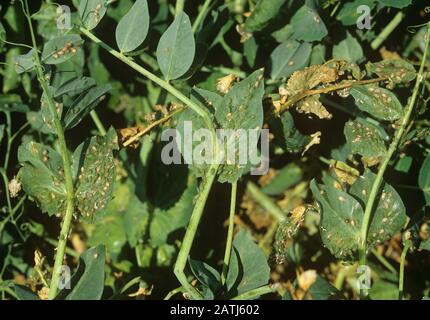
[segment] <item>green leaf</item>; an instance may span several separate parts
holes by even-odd
[[[32,291],[27,287],[22,285],[14,284],[14,290],[19,300],[40,300],[40,299],[37,294]]]
[[[262,191],[269,195],[279,195],[283,193],[286,189],[290,188],[295,185],[302,180],[302,172],[301,168],[294,163],[290,163],[280,170],[277,173],[274,178],[271,179],[268,184],[263,187]]]
[[[319,65],[323,64],[326,60],[325,58],[326,54],[326,47],[322,44],[317,44],[312,48],[312,52],[310,58],[309,65]]]
[[[23,10],[21,10],[21,6],[17,5],[8,5],[6,11],[2,20],[6,21],[11,29],[16,33],[21,35],[24,29],[25,21],[25,17],[23,13]]]
[[[0,124],[0,146],[1,144],[1,143],[3,139],[5,126],[4,124]]]
[[[305,4],[297,11],[291,19],[291,24],[294,30],[293,38],[300,40],[311,42],[314,41],[319,41],[325,37],[328,33],[327,29],[324,23],[318,13],[315,9]]]
[[[81,0],[78,9],[79,15],[82,23],[84,27],[90,30],[96,27],[101,20],[105,14],[107,9],[107,0]]]
[[[348,144],[353,154],[359,154],[365,157],[383,157],[386,153],[386,148],[383,140],[379,134],[376,128],[372,125],[363,121],[348,121],[345,125],[344,129],[344,133]]]
[[[0,21],[0,39],[2,40],[6,40],[6,32],[4,27],[2,23]],[[3,51],[4,45],[5,44],[4,41],[0,41],[0,52]]]
[[[333,50],[333,59],[338,60],[345,60],[348,62],[357,62],[363,58],[363,51],[358,41],[348,32],[347,33],[346,38],[338,43],[339,44],[334,45]]]
[[[6,93],[14,89],[18,86],[19,82],[18,75],[15,71],[14,63],[20,52],[20,49],[16,47],[13,47],[6,52],[5,63],[6,63],[4,73],[2,74],[3,80],[3,93]]]
[[[257,244],[252,241],[248,233],[241,229],[236,235],[233,242],[233,248],[237,251],[238,255],[239,264],[241,272],[239,275],[238,284],[236,288],[237,294],[240,294],[267,284],[270,278],[270,269],[265,258],[264,254]]]
[[[335,188],[332,184],[318,186],[314,179],[310,186],[314,197],[318,202],[320,206],[321,217],[320,228],[321,237],[324,244],[336,258],[341,259],[349,260],[354,258],[359,245],[360,229],[364,212],[358,201],[350,195],[343,191]]]
[[[196,150],[196,149],[200,143],[193,139],[193,133],[200,129],[207,129],[206,124],[202,117],[188,107],[187,109],[180,114],[177,124],[176,129],[182,139],[181,145],[178,145],[178,141],[176,141],[179,150],[182,154],[185,163],[189,164],[190,169],[196,177],[200,177],[204,176],[205,172],[210,165],[206,163],[198,163],[191,158],[192,154],[187,154],[185,147],[186,141],[191,141],[192,145],[192,150]],[[215,93],[205,90],[197,88],[193,88],[191,92],[191,99],[202,107],[208,110],[211,108],[217,108],[221,107],[222,97]],[[192,131],[186,130],[185,124],[192,124]],[[210,113],[210,114],[213,119],[212,113]]]
[[[399,296],[399,292],[398,285],[399,282],[398,275],[386,272],[378,272],[378,278],[372,285],[369,291],[369,297],[373,300],[398,300]]]
[[[177,202],[172,207],[167,210],[156,208],[153,214],[153,218],[151,221],[149,232],[150,232],[150,241],[153,246],[159,246],[167,242],[169,234],[176,230],[180,229],[186,226],[193,210],[194,198],[197,192],[197,183],[196,179],[190,179],[189,184]]]
[[[407,62],[403,60],[385,60],[375,63],[366,63],[366,69],[369,74],[375,73],[380,77],[388,78],[391,81],[395,83],[409,82],[415,79],[416,73],[414,66]]]
[[[105,247],[101,245],[91,248],[81,254],[78,269],[72,277],[71,282],[72,289],[67,295],[66,300],[100,300],[103,294],[104,284]]]
[[[117,26],[115,34],[117,44],[121,52],[126,53],[134,50],[142,44],[146,37],[148,33],[150,20],[147,1],[145,0],[137,0],[132,7],[128,12],[120,21]]]
[[[93,232],[89,235],[88,240],[88,244],[92,246],[104,245],[106,247],[107,253],[114,261],[119,254],[120,254],[124,245],[126,244],[127,240],[124,227],[123,213],[119,211],[115,211],[108,207],[105,214],[92,224],[94,228]]]
[[[317,278],[315,282],[311,286],[307,294],[308,297],[314,300],[327,300],[334,297],[338,294],[339,294],[339,290],[338,290],[320,275],[317,275]]]
[[[240,270],[239,259],[239,255],[236,249],[233,247],[231,251],[231,255],[226,278],[225,284],[227,292],[230,292],[237,284],[238,279],[240,282],[239,276]]]
[[[126,224],[128,207],[132,205],[130,203],[133,196],[132,191],[127,183],[115,183],[113,194],[113,199],[109,202],[104,210],[97,215],[95,221],[90,221],[92,230],[88,235],[88,243],[92,246],[96,246],[101,244],[105,246],[107,251],[108,256],[114,260],[120,254],[123,247],[127,241],[127,233],[128,227]],[[139,224],[145,222],[140,220]]]
[[[242,139],[247,137],[250,130],[256,130],[259,135],[263,122],[263,107],[262,103],[264,92],[263,69],[256,71],[246,78],[233,86],[223,98],[221,106],[215,109],[215,117],[221,128],[226,129],[238,130],[241,129],[246,131],[246,134],[242,134],[238,137],[235,133],[224,139],[224,157],[225,163],[220,166],[218,181],[231,183],[238,180],[249,168],[250,164],[250,157],[247,155],[247,164],[240,164],[239,154],[232,155],[234,159],[229,158],[228,149],[234,150],[238,150],[238,144],[246,143],[248,151],[257,151],[258,141],[253,145],[251,139],[246,139],[249,141],[245,143]]]
[[[430,238],[427,238],[427,239],[421,242],[419,248],[419,250],[425,250],[430,251]]]
[[[374,206],[374,211],[372,215],[369,228],[367,241],[369,246],[373,246],[384,243],[384,242],[392,237],[403,228],[407,219],[406,210],[399,195],[391,185],[384,183],[382,187],[382,191],[378,195],[377,200]],[[350,194],[354,196],[361,201],[361,204],[364,208],[367,203],[370,192],[375,179],[376,175],[366,168],[364,174],[353,184],[349,190]]]
[[[83,93],[77,98],[75,100],[68,110],[64,118],[64,126],[66,130],[70,129],[74,127],[78,124],[105,98],[105,94],[112,88],[110,84],[106,84],[91,88],[87,91]]]
[[[97,83],[102,84],[104,84],[108,82],[110,78],[110,76],[109,72],[106,67],[101,60],[99,54],[100,49],[99,46],[94,43],[93,42],[90,46],[90,52],[88,60],[88,67],[91,77],[95,79]]]
[[[199,281],[201,283],[205,286],[211,289],[212,292],[215,293],[220,289],[221,281],[221,277],[218,271],[213,268],[209,265],[207,263],[189,258],[189,262],[191,270],[194,275]]]
[[[396,163],[394,169],[399,172],[408,173],[411,168],[413,162],[413,158],[409,156],[402,156],[404,157],[400,157],[398,161]]]
[[[52,133],[55,133],[55,130],[54,119],[52,115],[50,110],[48,101],[47,96],[45,92],[43,92],[41,99],[41,105],[40,109],[42,118],[44,125],[44,131]],[[61,119],[63,110],[63,105],[55,101],[54,101],[57,114],[58,118]],[[55,91],[55,88],[51,86],[48,86],[48,90],[50,95],[52,96],[54,91]]]
[[[386,89],[371,85],[366,86],[361,85],[357,86],[353,86],[350,90],[350,92],[353,97],[358,108],[368,113],[375,118],[388,121],[394,121],[400,119],[403,115],[403,109],[401,104],[394,93]]]
[[[409,6],[412,2],[412,0],[378,0],[376,1],[380,3],[383,5],[390,7],[399,8],[403,8]]]
[[[31,49],[29,52],[23,55],[18,55],[15,59],[15,64],[14,62],[15,70],[18,74],[20,74],[29,71],[34,67],[34,57],[35,49]]]
[[[75,204],[79,213],[84,217],[92,217],[98,212],[106,207],[112,197],[116,175],[115,164],[113,154],[113,150],[118,150],[118,144],[116,131],[111,127],[105,136],[96,136],[88,139],[77,148],[73,154],[73,161],[72,168],[74,176],[76,180],[75,197]]]
[[[258,49],[258,45],[255,39],[255,37],[250,37],[244,44],[244,54],[249,65],[249,66],[254,67],[256,59]]]
[[[158,62],[161,70],[167,81],[168,80],[174,80],[184,75],[190,68],[193,62],[195,54],[195,41],[190,21],[188,15],[181,11],[175,18],[173,22],[161,37],[157,47],[157,51],[156,53]]]
[[[148,204],[139,200],[137,196],[133,196],[129,203],[129,205],[124,215],[124,229],[129,243],[131,247],[135,247],[146,233],[148,224],[149,216],[150,210],[149,212]]]
[[[288,40],[278,46],[277,46],[270,56],[270,77],[273,79],[278,79],[288,77],[295,71],[303,68],[307,65],[312,49],[312,45],[308,43],[300,43],[294,40]]]
[[[0,95],[0,112],[13,112],[26,113],[30,110],[29,109],[27,105],[23,104],[20,96],[15,94],[9,94],[5,95]]]
[[[288,110],[281,115],[279,119],[277,118],[273,120],[271,124],[271,128],[275,135],[275,141],[281,148],[290,153],[300,153],[309,142],[310,142],[311,138],[307,135],[302,134],[295,126],[294,121],[292,114]]]
[[[281,8],[286,0],[259,0],[256,5],[250,16],[246,20],[245,25],[245,29],[249,32],[261,31],[278,15]]]
[[[18,147],[18,159],[22,166],[19,172],[19,176],[24,190],[30,198],[34,200],[42,211],[48,213],[50,216],[54,214],[58,216],[64,214],[66,207],[66,190],[64,182],[64,175],[61,157],[58,152],[51,148],[35,142],[30,141]]]
[[[345,3],[340,10],[337,15],[337,20],[341,21],[344,26],[349,26],[356,25],[357,22],[359,17],[364,13],[360,12],[357,12],[357,8],[362,5],[368,6],[371,11],[374,8],[375,4],[375,0],[356,0],[354,1]]]
[[[430,154],[428,154],[422,165],[419,173],[418,184],[422,191],[423,191],[426,202],[426,204],[430,204]]]
[[[78,77],[68,80],[60,85],[55,91],[53,95],[54,98],[58,98],[64,95],[73,96],[75,96],[87,90],[92,87],[96,86],[96,82],[94,79],[87,77],[83,77],[81,78]]]
[[[43,63],[50,64],[59,64],[64,62],[77,55],[80,50],[80,46],[84,43],[82,39],[79,35],[75,34],[69,34],[54,38],[48,41],[44,46],[41,58]]]

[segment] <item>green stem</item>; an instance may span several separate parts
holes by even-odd
[[[6,127],[7,140],[6,151],[4,163],[4,170],[7,172],[10,154],[11,147],[12,143],[12,138],[11,119],[10,114],[11,113],[7,112],[5,113],[6,117],[7,129]],[[5,190],[7,190],[7,185],[6,188]]]
[[[180,287],[179,287],[170,291],[165,297],[163,300],[170,300],[171,297],[178,293],[180,293],[184,292],[184,290],[182,286]]]
[[[401,22],[405,16],[403,12],[399,11],[396,15],[390,22],[382,31],[372,42],[371,44],[371,48],[375,50],[376,49],[381,45],[394,30]]]
[[[280,222],[281,221],[285,219],[285,215],[283,211],[274,203],[272,199],[261,191],[253,182],[249,181],[247,184],[246,190],[255,201],[271,214],[274,218]]]
[[[398,287],[399,293],[399,300],[402,300],[403,298],[404,284],[404,275],[405,259],[408,251],[411,246],[411,241],[407,241],[403,249],[400,260],[399,277],[399,283]]]
[[[232,189],[231,190],[231,198],[230,205],[229,220],[228,227],[227,240],[226,244],[221,277],[221,284],[224,286],[228,270],[231,254],[232,245],[234,228],[234,219],[236,203],[237,189],[237,181],[231,184]]]
[[[200,191],[196,200],[195,206],[188,225],[186,231],[174,268],[174,272],[181,284],[187,291],[193,299],[201,299],[202,297],[200,293],[193,287],[189,284],[184,272],[188,257],[190,253],[191,247],[194,240],[197,229],[199,223],[212,185],[215,179],[218,167],[218,164],[212,164],[202,181]]]
[[[200,10],[192,26],[192,30],[194,34],[195,34],[204,18],[207,11],[209,7],[212,0],[206,0],[200,9]]]
[[[255,299],[265,294],[274,292],[275,290],[271,285],[268,285],[255,289],[249,291],[239,295],[231,299],[232,300],[248,300]]]
[[[66,244],[73,216],[74,204],[74,197],[73,182],[70,157],[66,142],[64,133],[61,122],[56,111],[55,103],[48,89],[48,85],[45,79],[38,51],[28,6],[27,0],[24,0],[26,16],[30,31],[33,46],[35,50],[34,54],[36,71],[38,80],[47,98],[48,104],[53,121],[58,140],[61,153],[64,172],[66,192],[67,193],[66,204],[66,209],[60,233],[58,244],[56,251],[55,260],[48,298],[53,299],[57,295],[58,283],[65,252]]]
[[[430,23],[428,23],[425,51],[423,56],[413,92],[409,103],[405,109],[404,116],[402,119],[400,126],[397,130],[384,159],[380,166],[377,174],[372,186],[366,206],[360,232],[360,246],[359,251],[360,261],[360,265],[365,266],[367,262],[367,235],[374,204],[383,180],[384,174],[393,155],[396,151],[411,117],[418,95],[420,86],[423,81],[423,73],[429,46],[430,30]],[[367,296],[367,290],[363,290],[362,295]]]
[[[98,116],[98,115],[95,110],[92,110],[90,113],[91,117],[97,128],[99,132],[102,136],[105,136],[107,132],[103,124]]]
[[[176,1],[175,12],[176,17],[178,14],[184,10],[184,8],[185,0],[178,0]]]
[[[2,167],[0,170],[0,174],[1,174],[3,179],[4,185],[5,194],[8,208],[8,212],[11,213],[12,211],[12,206],[9,192],[8,188],[9,184],[9,181],[6,173],[4,169]]]
[[[372,250],[372,254],[376,257],[381,264],[385,266],[388,270],[394,274],[397,274],[397,270],[385,259],[385,257],[378,253],[378,252],[374,247]]]
[[[232,74],[240,78],[246,78],[246,73],[240,70],[235,69],[221,66],[203,66],[201,69],[202,72],[212,72],[217,71],[223,73],[223,74],[228,75]]]
[[[65,253],[70,256],[74,258],[79,258],[79,254],[74,250],[68,247],[65,248]],[[58,241],[54,239],[44,237],[43,239],[48,243],[55,247],[58,247]]]

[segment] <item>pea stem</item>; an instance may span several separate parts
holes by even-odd
[[[404,12],[399,11],[396,15],[390,22],[374,40],[372,41],[371,46],[372,49],[376,50],[388,37],[401,22],[405,16]]]
[[[200,10],[197,17],[194,22],[192,26],[192,30],[194,34],[196,33],[200,25],[203,20],[208,9],[210,5],[212,0],[205,0],[205,1]]]
[[[285,215],[283,211],[276,205],[272,199],[260,190],[256,184],[250,181],[247,184],[247,185],[246,189],[254,200],[264,208],[270,214],[278,221],[280,222],[284,220],[285,219]]]
[[[411,241],[407,241],[403,249],[400,260],[399,277],[399,283],[398,287],[399,293],[399,300],[402,300],[403,298],[404,286],[404,277],[405,259],[408,251],[411,246]]]
[[[231,198],[230,205],[229,220],[228,227],[227,240],[226,244],[221,277],[221,284],[224,285],[225,283],[229,265],[231,254],[233,237],[234,229],[234,218],[236,206],[237,186],[237,182],[231,183]]]
[[[408,125],[418,96],[419,90],[424,78],[423,75],[426,58],[428,53],[430,33],[430,23],[427,23],[427,29],[426,42],[424,54],[421,63],[419,71],[417,75],[415,86],[410,100],[404,112],[404,115],[392,141],[385,157],[378,170],[378,172],[372,186],[366,206],[361,227],[360,234],[359,254],[360,262],[360,266],[366,266],[367,260],[367,238],[370,221],[377,195],[383,182],[383,176],[394,153],[395,153]],[[366,297],[368,293],[366,289],[361,289],[361,297]]]
[[[71,161],[65,138],[64,131],[56,110],[55,103],[51,94],[48,89],[48,85],[45,79],[40,58],[37,49],[37,45],[33,28],[27,0],[24,0],[24,13],[26,17],[30,31],[32,43],[34,49],[35,67],[38,80],[47,99],[49,109],[53,120],[54,126],[58,139],[62,160],[65,180],[66,194],[66,210],[64,216],[57,247],[56,250],[53,272],[50,284],[48,299],[52,300],[56,296],[58,288],[58,283],[63,262],[67,240],[70,229],[73,216],[74,204],[74,194],[73,181],[71,169]]]

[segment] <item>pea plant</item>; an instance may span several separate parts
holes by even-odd
[[[430,189],[430,125],[428,105],[430,88],[430,9],[423,1],[403,0],[214,0],[190,1],[104,0],[42,1],[10,0],[1,6],[0,39],[1,75],[0,114],[1,186],[0,193],[0,290],[2,299],[40,300],[53,299],[273,299],[292,300],[315,299],[421,299],[430,298],[430,232],[429,221]]]

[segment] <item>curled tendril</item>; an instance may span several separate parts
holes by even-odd
[[[424,9],[425,13],[430,13],[430,6],[426,7]]]
[[[417,29],[418,28],[423,27],[429,24],[429,22],[427,22],[422,24],[416,25],[407,26],[407,30],[408,32],[413,34],[416,33]],[[426,10],[428,10],[430,13],[430,7],[427,7]]]

